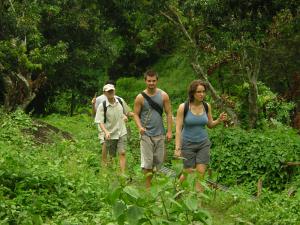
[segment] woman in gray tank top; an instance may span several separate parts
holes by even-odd
[[[199,173],[200,180],[204,177],[207,165],[210,159],[210,148],[211,144],[207,132],[206,127],[213,128],[221,122],[227,120],[227,114],[223,111],[217,120],[212,119],[211,107],[208,103],[204,102],[206,91],[206,84],[200,80],[195,80],[190,83],[188,94],[188,102],[181,104],[177,110],[176,125],[176,132],[175,143],[176,145],[174,155],[183,157],[184,172],[180,178],[181,183],[185,178],[185,174],[191,173],[195,171]],[[196,183],[196,190],[202,192],[203,188],[199,179]]]

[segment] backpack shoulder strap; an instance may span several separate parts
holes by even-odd
[[[123,102],[121,98],[120,97],[116,97],[118,101],[121,105],[123,109],[123,113],[125,114],[125,112]]]
[[[104,123],[106,123],[106,115],[107,109],[106,100],[104,100],[102,104],[103,105],[104,113]]]
[[[206,114],[208,114],[208,103],[204,101],[203,102],[203,103]]]
[[[189,101],[186,101],[184,104],[184,115],[183,120],[185,118],[187,113],[189,109]],[[204,101],[203,100],[203,104],[206,114],[208,114],[208,103]]]
[[[184,120],[189,109],[189,101],[185,101],[187,102],[184,102],[184,113],[183,120]]]
[[[142,96],[146,99],[150,106],[162,116],[163,112],[163,110],[160,105],[151,99],[145,92],[141,92]]]
[[[120,97],[116,97],[119,102],[122,106],[123,107],[124,107],[123,104],[123,102],[121,98]]]

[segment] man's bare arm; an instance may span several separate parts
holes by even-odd
[[[140,117],[140,114],[143,103],[143,99],[142,95],[139,94],[136,98],[134,104],[134,114],[133,116],[137,127],[138,127],[140,134],[142,134],[145,132],[145,128],[142,125]]]

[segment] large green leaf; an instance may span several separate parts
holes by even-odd
[[[117,219],[126,212],[127,207],[126,206],[124,202],[119,200],[114,204],[113,209],[113,214],[116,219]]]
[[[188,210],[192,211],[196,211],[198,209],[198,205],[197,202],[198,204],[197,198],[193,197],[195,196],[189,195],[184,201],[184,203],[186,206]]]
[[[141,198],[141,196],[139,192],[135,187],[131,186],[126,186],[123,190],[123,191],[132,197],[137,200],[137,199]]]
[[[121,188],[119,187],[115,189],[110,192],[107,198],[110,204],[114,204],[119,198],[121,192]]]
[[[212,220],[210,215],[207,211],[203,210],[196,210],[198,211],[194,213],[193,216],[194,220],[199,221],[200,221],[204,224],[206,225],[210,225],[212,224]]]
[[[171,211],[174,212],[182,212],[183,207],[182,206],[182,205],[172,198],[169,198],[170,203],[172,203],[171,206]]]
[[[133,225],[138,224],[139,220],[143,217],[144,209],[140,207],[138,207],[134,205],[130,206],[129,205],[127,212],[127,217],[129,224]]]
[[[41,216],[39,215],[32,215],[32,221],[34,225],[39,225],[43,224],[43,221]]]

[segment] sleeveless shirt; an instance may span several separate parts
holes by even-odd
[[[183,141],[196,142],[200,142],[208,138],[208,134],[206,129],[205,128],[208,122],[208,118],[206,113],[204,112],[200,115],[194,115],[189,109],[185,118],[183,122],[184,122],[184,126],[182,132],[182,137]]]
[[[145,134],[148,136],[156,136],[160,135],[165,134],[165,130],[164,128],[162,116],[155,110],[151,107],[146,99],[144,99],[144,103],[142,108],[141,111],[140,116],[142,124],[143,127],[146,128]],[[148,96],[162,108],[163,108],[163,103],[162,94],[161,90],[158,90],[156,94],[153,96]]]

